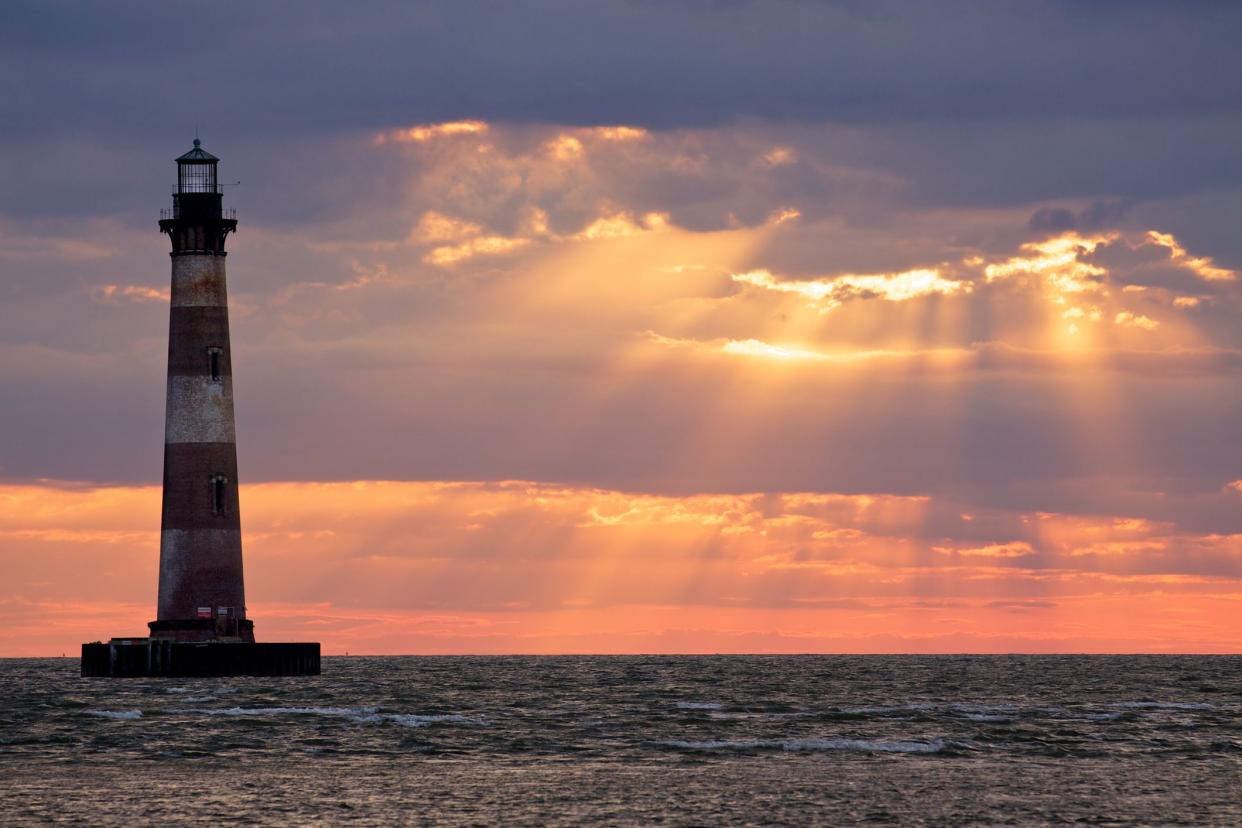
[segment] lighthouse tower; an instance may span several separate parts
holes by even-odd
[[[172,266],[163,481],[163,498],[157,620],[150,623],[151,638],[184,641],[234,640],[254,641],[253,622],[246,619],[243,579],[231,354],[227,304],[225,240],[238,227],[234,211],[224,209],[217,174],[218,159],[204,150],[196,137],[193,149],[176,159],[178,174],[172,209],[164,212],[159,227],[170,238]]]
[[[224,208],[217,177],[218,160],[195,139],[193,149],[176,159],[178,174],[172,209],[162,211],[159,228],[171,241],[171,290],[163,478],[163,496],[157,612],[148,637],[126,637],[83,644],[81,670],[83,677],[289,675],[317,675],[320,671],[319,643],[255,643],[253,622],[247,618],[243,577],[230,337],[228,323],[225,240],[238,227],[234,210]]]

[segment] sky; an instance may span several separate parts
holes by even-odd
[[[0,627],[0,656],[72,654],[82,641],[143,632],[155,609],[169,286],[168,244],[155,224],[193,136],[219,158],[226,203],[240,214],[228,261],[248,610],[260,640],[317,640],[333,653],[739,652],[1242,652],[1242,50],[1242,7],[1235,3],[719,1],[111,4],[13,1],[0,6]]]

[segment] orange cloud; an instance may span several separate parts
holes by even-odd
[[[487,123],[477,120],[467,120],[434,124],[419,125],[403,129],[394,130],[376,135],[375,144],[381,144],[391,142],[408,142],[423,143],[439,137],[459,135],[475,135],[487,132],[490,128]]]
[[[977,513],[967,523],[1017,526],[989,543],[924,535],[931,498],[872,494],[712,494],[672,497],[514,481],[489,483],[360,481],[349,483],[276,483],[245,486],[242,497],[250,610],[264,636],[321,637],[329,652],[709,651],[727,649],[767,651],[969,649],[1196,649],[1209,639],[1226,649],[1242,650],[1242,589],[1234,573],[1172,569],[1171,547],[1194,548],[1196,560],[1242,555],[1242,537],[1186,536],[1169,526],[1135,519]],[[159,487],[0,486],[0,533],[10,593],[0,601],[0,651],[7,655],[71,651],[82,639],[143,629],[154,597]],[[1041,610],[1040,624],[1001,624],[997,615],[1022,607]]]
[[[1159,322],[1144,315],[1138,315],[1128,312],[1118,312],[1114,318],[1114,323],[1121,326],[1127,326],[1149,331],[1154,330],[1159,326]]]
[[[1043,241],[1024,243],[1020,249],[1027,255],[1011,257],[1004,262],[986,265],[984,272],[989,282],[1022,274],[1043,276],[1054,288],[1063,293],[1078,293],[1100,287],[1100,278],[1108,272],[1100,267],[1082,260],[1083,256],[1092,253],[1101,245],[1115,240],[1119,234],[1113,233],[1085,236],[1070,232]]]
[[[552,157],[561,162],[578,158],[584,153],[583,143],[577,138],[567,134],[562,134],[546,143],[547,150]]]
[[[641,140],[649,136],[648,131],[641,128],[619,125],[599,127],[590,130],[591,134],[608,141],[630,141]]]
[[[838,307],[848,298],[873,296],[890,301],[901,301],[934,294],[949,295],[971,291],[970,283],[943,278],[937,269],[917,269],[893,274],[847,274],[828,278],[811,280],[781,280],[765,269],[731,275],[735,282],[777,292],[796,294],[818,303],[825,310]]]
[[[1216,267],[1210,257],[1191,257],[1172,234],[1149,230],[1145,236],[1149,243],[1163,247],[1169,250],[1170,258],[1176,263],[1192,271],[1202,278],[1209,281],[1231,281],[1236,279],[1236,273],[1227,269]]]
[[[663,230],[669,228],[669,219],[666,213],[649,212],[636,219],[631,213],[622,211],[597,218],[572,238],[580,240],[590,240],[626,237],[642,233]]]
[[[168,302],[170,293],[167,289],[161,290],[139,285],[125,285],[107,284],[97,289],[95,295],[102,301],[130,301],[142,303],[151,302]]]
[[[418,224],[411,232],[409,239],[412,243],[429,243],[436,244],[423,258],[426,263],[442,266],[454,264],[478,255],[492,255],[512,252],[529,244],[532,239],[521,237],[510,237],[486,233],[480,225],[433,211],[427,211],[420,219]],[[450,241],[452,244],[437,244]]]
[[[1029,543],[1021,541],[1013,541],[1005,543],[991,544],[980,546],[956,548],[940,546],[936,547],[936,551],[945,554],[969,557],[998,558],[1016,558],[1032,555],[1036,553]]]

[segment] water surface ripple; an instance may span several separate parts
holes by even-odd
[[[878,821],[918,824],[1093,822],[1107,824],[1242,824],[1242,656],[628,656],[620,657],[357,657],[324,659],[324,675],[309,679],[79,680],[76,660],[0,659],[0,819],[1,823],[186,824],[238,819],[253,824],[582,824],[844,824]]]

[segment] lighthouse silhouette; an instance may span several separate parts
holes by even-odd
[[[82,672],[83,676],[192,675],[284,675],[317,674],[321,668],[318,643],[255,643],[254,624],[247,616],[244,587],[233,391],[233,364],[228,319],[225,240],[237,227],[235,211],[224,207],[217,174],[218,158],[204,150],[196,137],[191,150],[177,158],[177,185],[172,208],[161,211],[160,230],[171,240],[171,280],[158,600],[156,620],[149,623],[149,638],[119,638],[83,645]]]

